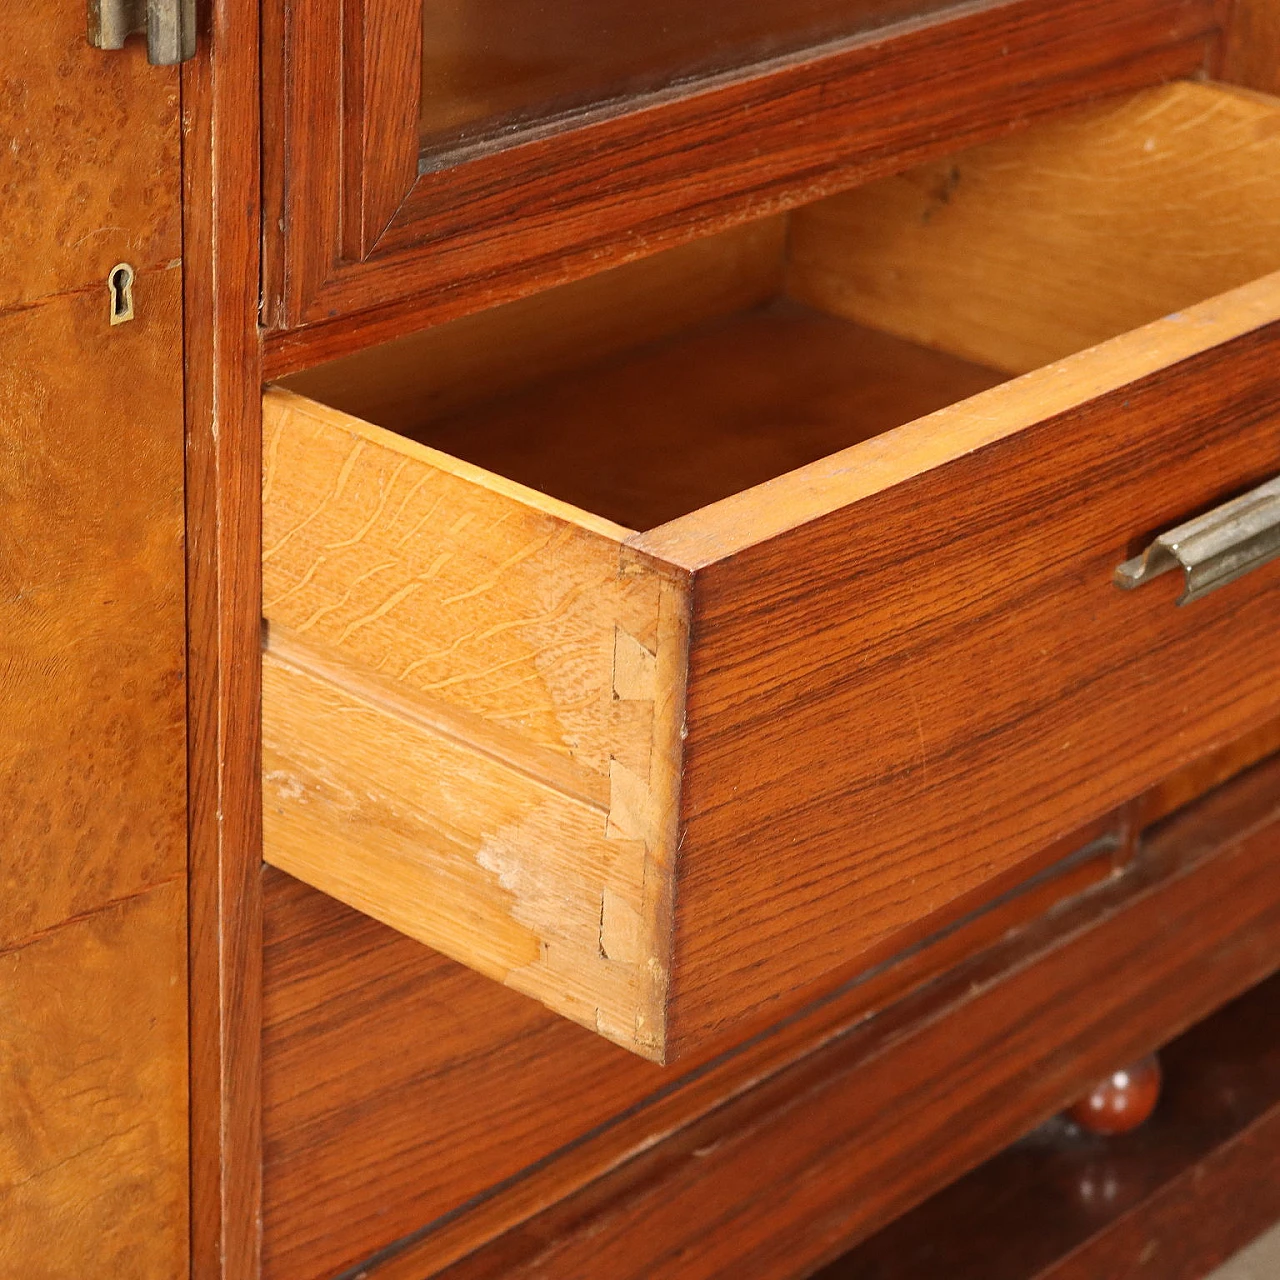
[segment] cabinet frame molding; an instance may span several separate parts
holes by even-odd
[[[981,0],[673,90],[530,129],[509,142],[478,144],[423,161],[419,155],[421,0],[268,0],[263,10],[264,65],[264,321],[269,330],[265,373],[275,377],[430,323],[544,289],[748,219],[762,217],[986,139],[1083,100],[1201,72],[1215,54],[1227,11],[1220,0]]]

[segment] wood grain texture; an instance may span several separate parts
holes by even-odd
[[[437,421],[422,412],[408,433],[427,444],[637,529],[652,529],[1003,382],[1003,374],[780,299],[769,304],[703,323],[662,341]]]
[[[637,536],[633,544],[657,557],[694,571],[742,552],[962,456],[992,446],[1081,405],[1119,393],[1128,384],[1158,375],[1161,371],[1272,323],[1277,316],[1280,276],[1274,274],[1191,308],[1190,315],[1172,315],[1104,344],[1012,380],[943,410]]]
[[[5,710],[0,736],[0,948],[181,874],[185,865],[183,541],[180,309],[181,274],[177,268],[143,273],[135,281],[136,319],[111,327],[104,294],[93,287],[0,316],[0,501],[5,533],[0,569],[0,690]]]
[[[319,1280],[338,1274],[394,1240],[466,1204],[596,1124],[605,1123],[662,1083],[661,1069],[504,987],[269,867],[265,871],[264,1116],[264,1279]]]
[[[686,91],[709,76],[723,77],[783,56],[924,17],[957,5],[958,0],[770,0],[763,3],[717,0],[713,8],[693,12],[679,0],[654,0],[602,14],[590,0],[560,0],[552,9],[536,2],[472,0],[424,12],[420,129],[424,162],[448,162],[461,146],[512,139],[537,128],[565,128],[567,115],[679,85]]]
[[[1280,93],[1280,7],[1272,0],[1233,0],[1221,62],[1216,73],[1224,79],[1271,94]]]
[[[996,903],[973,903],[968,917],[935,928],[919,945],[810,1007],[801,1019],[724,1038],[683,1062],[679,1074],[646,1063],[514,993],[273,870],[267,872],[264,1017],[265,1275],[273,1280],[314,1280],[341,1271],[382,1248],[405,1248],[426,1275],[572,1192],[810,1051],[839,1032],[1112,873],[1114,856],[1128,841],[1128,817],[1119,813],[1032,859],[1029,871]]]
[[[435,1271],[589,1184],[847,1030],[1112,874],[1113,862],[1134,842],[1128,810],[1080,832],[1033,862],[1045,869],[998,900],[808,1008],[803,1016],[744,1036],[736,1033],[664,1072],[276,871],[266,873],[264,1275],[273,1280],[319,1280],[385,1250],[382,1266],[415,1278]],[[1206,767],[1197,761],[1187,773],[1203,781]],[[425,1028],[428,1033],[406,1039],[405,1026]]]
[[[273,181],[267,223],[270,240],[282,221],[283,252],[268,248],[283,294],[271,312],[287,326],[318,326],[314,333],[283,334],[270,343],[268,371],[272,378],[443,318],[481,309],[755,217],[764,216],[994,136],[1029,119],[1084,100],[1194,73],[1202,67],[1220,18],[1213,0],[1139,0],[1119,7],[1104,0],[1009,0],[898,28],[689,94],[662,97],[632,110],[421,174],[371,255],[359,262],[340,261],[341,194],[333,180],[341,170],[339,7],[331,0],[289,8],[283,45],[291,51],[288,72],[269,72],[284,105],[270,107],[283,121],[267,166]]]
[[[720,560],[695,574],[671,1026],[673,1050],[738,1016],[811,980],[1004,867],[1010,854],[1043,844],[1149,786],[1190,756],[1230,741],[1276,713],[1276,675],[1270,661],[1280,617],[1279,573],[1264,570],[1196,612],[1174,608],[1174,584],[1145,596],[1116,591],[1111,571],[1145,537],[1256,483],[1280,465],[1280,402],[1271,372],[1280,347],[1280,278],[1129,337],[1159,350],[1164,368],[971,452],[961,432],[943,435],[952,460]],[[911,462],[915,428],[931,449],[946,418],[938,414],[821,463],[856,488]],[[1161,336],[1186,326],[1201,354],[1173,362]],[[966,409],[987,430],[999,398],[1017,383],[975,396]],[[1234,341],[1210,337],[1221,310],[1254,317]],[[1082,357],[1103,381],[1114,355],[1105,345]],[[1270,325],[1248,304],[1269,293]],[[1236,673],[1225,685],[1205,652]],[[775,483],[804,488],[804,470]],[[636,544],[664,542],[662,529]],[[1126,338],[1114,367],[1126,368]]]
[[[53,1280],[100,1274],[127,1280],[153,1280],[187,1273],[186,929],[184,883],[179,869],[178,877],[0,954],[0,1025],[3,1029],[5,1087],[0,1092],[0,1273],[28,1280]]]
[[[264,658],[264,852],[268,861],[499,981],[540,999],[558,1012],[652,1056],[663,1046],[669,906],[646,900],[646,885],[669,886],[670,878],[646,867],[642,849],[629,849],[610,833],[610,810],[568,796],[456,739],[422,728],[405,710],[285,660],[273,649]],[[339,752],[315,744],[344,742]],[[646,918],[662,912],[664,927]]]
[[[343,5],[342,70],[347,79],[343,86],[343,252],[357,260],[366,255],[382,234],[417,175],[417,122],[422,62],[422,11],[411,4],[381,4],[376,0],[357,0]]]
[[[8,7],[0,15],[0,114],[5,124],[0,199],[4,270],[0,283],[0,754],[0,1274],[42,1280],[101,1273],[141,1280],[186,1274],[188,1268],[186,1022],[184,574],[179,119],[176,71],[150,67],[139,45],[108,56],[86,45],[83,8],[48,4]],[[107,273],[123,259],[134,269],[134,316],[128,323],[110,324]]]
[[[1200,1280],[1275,1221],[1280,1210],[1280,984],[1273,977],[1161,1049],[1166,1084],[1159,1110],[1141,1131],[1118,1139],[1096,1140],[1055,1119],[904,1216],[819,1273],[815,1280],[933,1280],[942,1269],[955,1280],[1134,1280]]]
[[[199,1280],[258,1280],[261,1232],[261,803],[260,799],[261,489],[261,345],[258,330],[260,220],[259,9],[254,0],[225,0],[209,8],[195,57],[182,68],[184,120],[184,333],[186,354],[187,600],[190,730],[188,740],[190,875],[192,1276]]]
[[[566,376],[418,432],[495,468],[488,472],[284,391],[268,395],[266,613],[281,642],[312,651],[300,664],[338,684],[351,663],[365,741],[347,764],[371,784],[379,725],[442,778],[466,774],[456,745],[411,747],[369,704],[411,701],[415,732],[444,733],[587,804],[641,808],[655,820],[629,861],[601,855],[576,807],[535,823],[521,866],[538,908],[516,906],[501,879],[469,929],[447,934],[445,904],[422,915],[416,936],[583,1017],[576,982],[533,982],[530,935],[493,926],[514,910],[545,939],[552,901],[574,902],[561,923],[583,949],[605,865],[640,918],[641,958],[668,970],[667,911],[645,866],[674,868],[675,936],[668,1028],[645,1052],[684,1052],[736,1020],[766,1020],[1015,868],[1024,857],[1276,714],[1267,635],[1277,625],[1272,566],[1192,612],[1171,608],[1172,581],[1139,596],[1117,593],[1111,572],[1143,539],[1272,475],[1280,465],[1280,406],[1266,370],[1276,351],[1280,277],[1270,276],[891,431],[893,418],[998,375],[892,354],[895,342],[793,308],[736,317]],[[415,858],[443,858],[427,898],[455,884],[462,917],[476,910],[490,833],[520,831],[493,775],[462,804],[458,790],[442,805],[459,840],[425,832],[442,800],[398,770],[380,809],[323,780],[344,740],[295,716],[271,741],[279,776],[269,800],[281,839],[267,859],[404,929],[410,924],[401,876]],[[852,438],[862,443],[638,535],[589,513],[646,514],[643,498],[685,504],[764,477],[746,442],[763,438],[765,474]],[[657,643],[664,582],[693,621],[687,704],[680,641]],[[578,857],[583,881],[545,896],[532,871],[568,874]],[[1199,657],[1207,643],[1245,674],[1225,685]],[[622,697],[629,657],[659,697]],[[577,508],[507,479],[510,470],[585,504]],[[356,714],[310,692],[317,723]],[[674,760],[684,726],[683,773],[651,770],[653,760]],[[400,887],[376,902],[379,857]],[[680,791],[679,858],[665,800]],[[907,370],[876,401],[889,357]],[[612,995],[595,1003],[611,1027],[621,1006]],[[552,469],[535,455],[551,443],[564,461]],[[620,574],[624,547],[650,555]],[[1237,96],[1206,89],[1210,105]]]
[[[343,247],[345,254],[358,260],[375,244],[416,177],[419,151],[417,132],[422,64],[423,16],[419,6],[356,0],[343,6],[342,67],[346,79],[343,88]]]
[[[263,700],[265,858],[643,1053],[662,1055],[687,617],[682,578],[628,552],[611,525],[292,394],[272,391],[265,400],[263,595],[270,659]]]
[[[89,47],[85,34],[85,12],[75,4],[6,5],[0,15],[0,50],[4,50],[0,103],[5,139],[4,167],[0,171],[0,207],[3,211],[5,258],[0,283],[0,312],[66,291],[97,288],[100,305],[105,310],[109,269],[126,260],[140,273],[172,265],[180,255],[178,75],[175,68],[149,67],[144,48],[135,43],[111,54]]]
[[[445,1280],[617,1277],[621,1280],[705,1280],[733,1273],[754,1280],[786,1280],[815,1268],[1054,1113],[1110,1064],[1146,1053],[1273,972],[1280,957],[1280,879],[1274,874],[1280,829],[1280,764],[1273,762],[1209,798],[1152,840],[1133,869],[1098,894],[949,973],[937,985],[884,1010],[797,1065],[641,1155],[625,1168],[454,1266],[431,1273]],[[364,1268],[376,1280],[402,1280],[423,1274],[420,1256],[407,1249]]]
[[[1225,746],[1187,765],[1143,794],[1133,807],[1135,824],[1140,828],[1146,828],[1270,755],[1280,752],[1280,720],[1271,720]]]
[[[1280,102],[1184,81],[1100,106],[800,210],[793,219],[787,288],[796,298],[849,318],[1011,373],[1021,374],[1280,269]]]
[[[536,381],[577,369],[708,319],[761,303],[776,295],[781,285],[787,229],[786,217],[763,219],[549,290],[311,368],[282,382],[288,389],[403,434],[413,435],[427,421]]]

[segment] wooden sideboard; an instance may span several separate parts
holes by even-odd
[[[505,9],[389,0],[218,0],[199,8],[196,55],[179,68],[148,66],[143,45],[90,49],[81,10],[42,3],[0,19],[14,133],[0,198],[10,230],[0,293],[6,784],[0,950],[8,1089],[0,1100],[0,1274],[220,1280],[802,1277],[829,1263],[1061,1110],[1108,1072],[1169,1042],[1280,967],[1280,562],[1182,549],[1227,583],[1204,597],[1181,568],[1125,591],[1153,539],[1280,476],[1280,13],[1269,0],[838,0],[707,9],[705,27],[663,0],[594,27],[586,0]]]

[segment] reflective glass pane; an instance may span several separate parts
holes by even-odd
[[[580,109],[679,84],[693,78],[744,67],[758,61],[947,6],[956,0],[629,0],[424,0],[421,132],[424,149],[432,151],[492,137]]]

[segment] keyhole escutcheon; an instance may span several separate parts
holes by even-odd
[[[109,305],[110,323],[112,326],[134,319],[133,283],[135,271],[129,263],[119,263],[110,270],[108,277]]]

